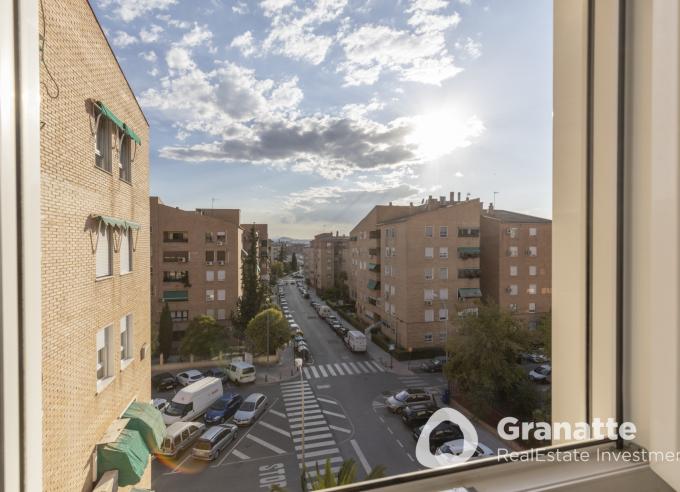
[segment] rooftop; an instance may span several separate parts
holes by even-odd
[[[551,220],[543,218],[515,212],[503,210],[496,210],[492,209],[483,213],[483,216],[497,219],[505,223],[551,223]]]

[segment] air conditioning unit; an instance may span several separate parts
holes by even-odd
[[[224,265],[225,263],[225,261],[224,260],[220,260],[216,263],[219,265]]]
[[[512,293],[512,288],[510,287],[508,287],[505,289],[506,293]]]
[[[433,305],[433,301],[431,300],[425,300],[425,305],[430,306],[432,306]]]
[[[206,265],[213,265],[213,261],[206,261]]]
[[[186,258],[184,257],[179,257],[178,260],[180,262],[186,262]]]
[[[219,246],[221,246],[225,243],[222,241],[218,241],[217,244]]]

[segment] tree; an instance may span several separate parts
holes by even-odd
[[[549,357],[552,352],[552,336],[551,315],[551,311],[541,319],[536,331],[537,336],[536,339],[538,346],[538,348],[542,348],[545,354]]]
[[[277,260],[278,261],[285,264],[286,262],[287,254],[286,243],[280,242],[279,245],[279,250]]]
[[[259,282],[257,248],[257,234],[253,225],[249,233],[249,249],[243,261],[242,268],[242,297],[237,301],[235,314],[234,312],[232,316],[232,320],[242,335],[249,323],[257,314],[261,309],[264,296],[264,292],[261,283]]]
[[[171,355],[172,350],[173,332],[173,322],[167,301],[166,302],[161,313],[159,331],[159,350],[163,355],[166,358]]]
[[[349,459],[343,462],[337,474],[332,471],[330,459],[326,459],[323,471],[316,467],[316,477],[311,478],[304,468],[302,472],[302,490],[307,492],[307,482],[311,485],[311,490],[317,491],[332,487],[347,485],[352,484],[357,482],[357,467],[354,459]],[[382,465],[377,465],[370,471],[364,480],[373,480],[385,477],[386,468]],[[285,489],[277,485],[271,487],[271,492],[285,492]]]
[[[285,274],[284,264],[277,260],[273,260],[270,265],[270,283],[272,286],[276,284],[279,278],[283,277]]]
[[[487,413],[493,404],[499,401],[507,402],[513,398],[513,393],[526,379],[526,374],[517,361],[520,352],[525,351],[530,344],[530,337],[525,326],[510,313],[500,309],[496,304],[479,305],[478,315],[463,318],[459,334],[453,336],[448,350],[453,354],[445,370],[448,376],[454,383],[457,391],[464,393],[472,406],[475,413]]]
[[[245,334],[248,341],[252,344],[254,353],[259,354],[267,353],[267,324],[269,327],[269,350],[270,354],[275,353],[276,349],[282,346],[290,340],[290,330],[287,322],[280,311],[275,308],[268,308],[255,316],[248,324]]]
[[[193,319],[189,325],[182,340],[180,347],[180,353],[184,356],[194,355],[200,357],[212,357],[218,355],[220,351],[224,351],[228,346],[228,338],[225,328],[219,325],[212,317],[203,315]]]
[[[293,251],[290,265],[291,271],[296,272],[298,269],[298,264],[296,255],[295,251],[294,253]]]

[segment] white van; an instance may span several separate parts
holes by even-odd
[[[325,305],[321,305],[320,307],[319,305],[318,313],[321,318],[325,318],[331,315],[332,315],[332,311],[329,307]]]
[[[347,345],[352,352],[366,352],[367,348],[367,341],[366,336],[362,333],[355,330],[350,330],[346,335],[346,341]]]
[[[201,436],[205,429],[205,424],[198,422],[175,422],[166,429],[166,435],[158,452],[161,455],[173,457],[188,447]]]
[[[229,380],[237,384],[254,382],[256,378],[256,371],[254,365],[244,362],[232,362],[227,369]]]
[[[173,398],[170,403],[165,409],[163,413],[163,420],[167,426],[179,421],[190,421],[199,417],[216,401],[223,395],[222,383],[220,379],[212,377],[207,377],[189,385],[180,390]]]

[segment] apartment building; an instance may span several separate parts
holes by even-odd
[[[324,233],[316,235],[310,243],[309,249],[303,250],[305,274],[309,285],[320,291],[332,288],[343,288],[347,283],[349,266],[346,262],[346,251],[349,246],[349,237],[345,235],[340,236],[336,230],[335,236],[331,233]]]
[[[251,229],[254,228],[255,230],[257,244],[256,248],[257,252],[260,278],[264,283],[269,281],[271,253],[271,242],[268,236],[268,224],[250,223],[252,224],[240,224],[243,231],[243,248],[246,252],[250,251],[251,243],[250,245]]]
[[[41,53],[40,143],[41,175],[42,362],[43,470],[26,465],[30,473],[42,473],[42,489],[51,492],[91,491],[100,475],[113,467],[109,445],[147,447],[137,432],[131,432],[120,418],[134,401],[146,405],[150,399],[149,239],[149,125],[127,81],[88,2],[72,2],[64,0],[42,0],[40,26],[45,32],[46,42]],[[147,461],[143,474],[119,477],[120,490],[129,490],[128,485],[135,481],[138,487],[150,487],[150,466]],[[74,62],[73,53],[87,54]]]
[[[551,310],[551,255],[552,247],[551,236],[552,224],[550,220],[505,210],[494,210],[492,206],[480,216],[480,236],[481,250],[480,263],[482,272],[481,287],[485,297],[497,304],[502,308],[512,311],[532,328]]]
[[[368,323],[380,322],[381,330],[401,348],[418,348],[444,345],[450,329],[457,318],[474,312],[481,297],[479,255],[481,202],[477,199],[456,201],[452,192],[448,201],[444,196],[437,199],[430,197],[420,205],[376,207],[351,231],[355,242],[352,261],[352,280],[358,315]]]
[[[173,321],[173,349],[177,349],[191,320],[197,316],[206,315],[213,317],[221,324],[228,325],[231,313],[241,293],[242,237],[244,232],[240,226],[240,209],[200,209],[188,211],[166,205],[157,197],[150,197],[150,203],[152,256],[151,295],[151,320],[155,325],[159,324],[163,307],[167,302]]]

